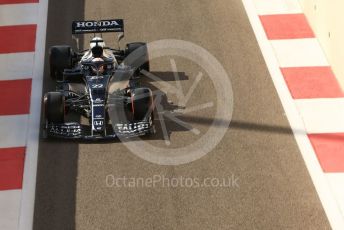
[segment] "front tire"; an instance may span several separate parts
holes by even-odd
[[[65,119],[65,99],[63,94],[59,92],[49,92],[45,94],[44,99],[44,112],[47,123],[64,123]]]
[[[153,119],[153,109],[154,109],[152,92],[150,89],[146,88],[137,88],[132,91],[132,96],[131,94],[132,100],[132,107],[133,117],[135,121],[148,121],[149,119]]]

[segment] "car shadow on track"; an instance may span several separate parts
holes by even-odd
[[[226,124],[226,122],[213,122],[218,120],[218,119],[203,117],[195,115],[190,115],[174,112],[185,108],[171,103],[166,94],[152,84],[153,82],[158,81],[171,82],[176,80],[174,76],[178,75],[180,81],[189,80],[188,76],[185,75],[185,73],[181,72],[176,73],[172,72],[153,72],[151,73],[158,77],[155,81],[150,78],[144,78],[144,84],[161,96],[160,104],[164,111],[163,112],[171,113],[178,119],[186,124],[197,124],[207,126],[209,127],[213,125],[222,124]],[[258,132],[262,132],[277,133],[283,135],[293,135],[293,131],[289,126],[287,127],[271,124],[266,124],[257,122],[253,122],[240,120],[231,120],[230,122],[229,129],[239,129],[249,131]],[[184,132],[192,130],[192,125],[188,128],[184,126],[179,125],[175,122],[165,117],[164,121],[168,134],[168,139],[173,132]],[[157,128],[157,132],[155,135],[148,137],[144,137],[144,139],[153,139],[162,140],[165,138],[162,131],[161,122],[160,123],[158,117],[155,113],[155,121]],[[294,130],[294,132],[299,133],[305,133],[301,130]]]
[[[168,82],[166,83],[170,84],[177,81],[176,76],[178,76],[178,81],[186,81],[190,78],[183,72],[155,71],[149,73],[156,77],[153,80],[151,77],[143,76],[141,80],[143,85],[149,88],[153,91],[155,104],[154,117],[156,129],[156,133],[147,137],[143,137],[143,139],[157,140],[161,140],[170,139],[171,134],[174,132],[186,132],[192,130],[192,126],[187,124],[181,125],[170,119],[166,116],[159,116],[158,113],[163,114],[163,113],[170,114],[174,116],[179,115],[175,112],[185,107],[173,103],[168,97],[166,93],[154,84],[155,83]],[[163,130],[162,123],[165,127],[167,132],[167,137],[164,135]]]

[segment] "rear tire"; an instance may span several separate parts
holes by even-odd
[[[50,48],[49,58],[50,64],[50,74],[51,78],[55,80],[58,79],[62,79],[64,69],[68,69],[72,68],[73,63],[73,52],[70,46],[65,45],[61,45],[59,46],[54,46]]]
[[[132,107],[133,117],[135,121],[139,121],[148,120],[150,115],[151,117],[152,115],[151,119],[153,119],[153,99],[152,92],[150,89],[146,88],[137,88],[132,91],[132,96],[131,94],[132,100]]]
[[[48,123],[64,123],[65,119],[65,99],[63,94],[59,92],[49,92],[45,94],[44,98],[45,118]]]
[[[148,72],[150,71],[150,66],[148,52],[147,43],[137,42],[135,43],[131,43],[127,44],[125,52],[127,56],[131,54],[135,51],[138,50],[135,56],[131,57],[128,59],[126,59],[127,64],[132,67],[138,70],[138,72],[142,70],[144,70]]]

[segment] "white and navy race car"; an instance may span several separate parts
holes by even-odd
[[[101,36],[102,33],[111,32],[119,33],[118,42],[124,37],[124,24],[122,18],[113,20],[89,21],[75,21],[72,25],[72,34],[94,33],[89,49],[79,52],[72,51],[72,47],[65,45],[54,46],[50,48],[49,58],[50,68],[50,77],[56,81],[56,91],[48,92],[44,95],[44,113],[43,136],[48,137],[79,139],[110,139],[120,137],[129,137],[155,133],[154,118],[154,107],[152,91],[146,87],[140,87],[140,74],[142,70],[150,71],[147,44],[139,42],[127,44],[125,49],[115,49],[107,47]],[[76,113],[86,118],[87,122],[73,121],[68,121],[67,117],[68,113]]]

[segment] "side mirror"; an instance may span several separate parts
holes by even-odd
[[[79,38],[74,35],[72,35],[72,39],[76,42],[76,47],[78,51],[80,51]]]
[[[124,33],[119,33],[121,34],[118,34],[117,38],[118,36],[118,42],[120,42],[124,37]]]
[[[120,49],[120,42],[124,37],[124,33],[121,33],[117,35],[118,45],[118,49]]]

